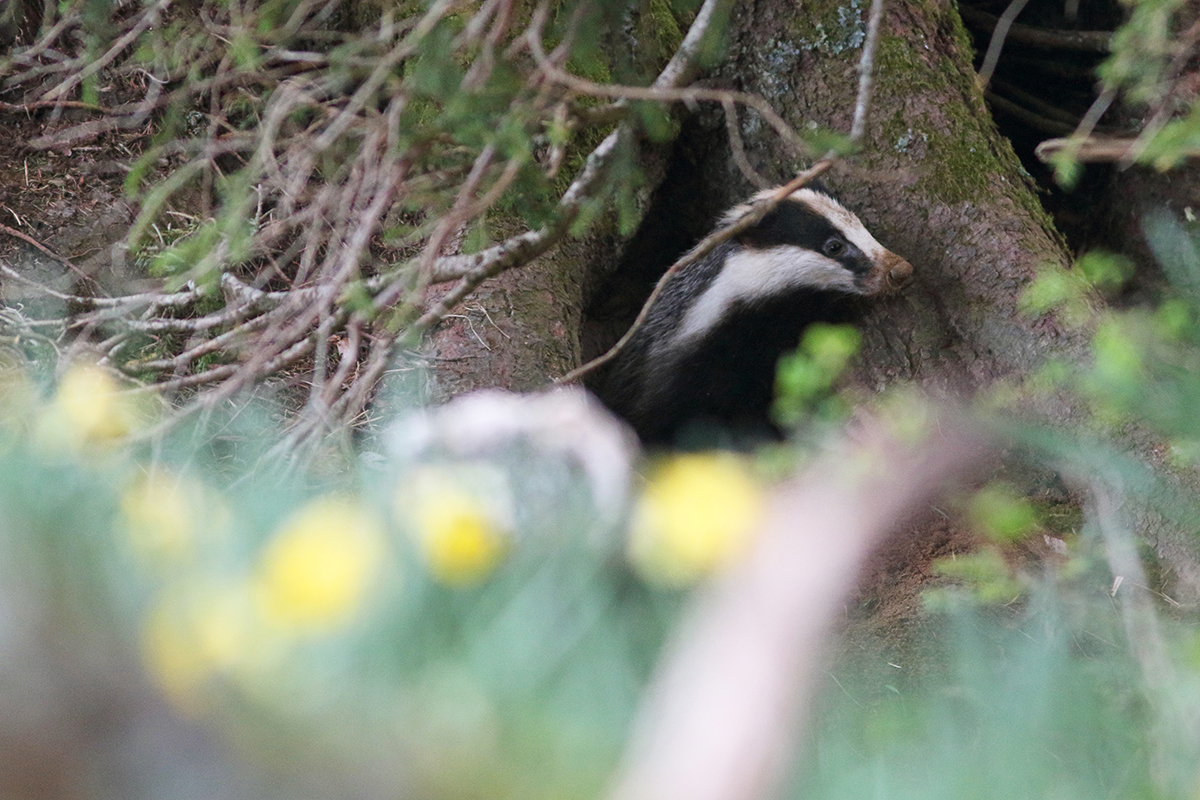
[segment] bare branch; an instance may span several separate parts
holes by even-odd
[[[733,5],[733,0],[706,0],[700,9],[678,49],[653,83],[653,88],[661,89],[681,86],[691,82],[696,76],[699,70],[699,55],[705,39],[709,35],[714,23],[726,19]]]
[[[627,146],[629,132],[627,126],[621,125],[602,142],[589,157],[580,175],[564,194],[558,206],[559,218],[549,226],[511,239],[504,244],[471,256],[456,256],[451,259],[463,259],[476,266],[465,271],[457,285],[414,323],[411,330],[416,333],[422,333],[432,327],[452,308],[488,278],[514,266],[526,263],[554,246],[568,231],[586,199],[590,198],[595,187],[605,175],[613,153],[621,146]],[[439,259],[434,266],[444,266],[446,259]]]
[[[997,65],[1004,41],[1017,17],[1027,4],[1029,0],[1012,0],[997,20],[992,32],[988,47],[979,72],[977,78],[981,87],[986,88]]]
[[[75,101],[58,100],[52,101],[41,100],[17,104],[0,102],[0,111],[24,113],[43,108],[74,108],[98,112],[104,114],[113,114],[113,109],[90,103]]]
[[[861,140],[864,133],[872,93],[874,76],[874,58],[877,48],[883,13],[883,0],[872,0],[863,52],[857,70],[859,79],[854,116],[850,133],[850,140],[856,143]]]
[[[1055,119],[1038,113],[994,92],[985,92],[985,98],[994,109],[1017,119],[1037,130],[1045,134],[1063,136],[1070,134],[1076,129],[1074,124]]]
[[[1049,161],[1058,154],[1069,148],[1074,150],[1073,159],[1085,163],[1126,162],[1134,157],[1138,140],[1133,138],[1089,138],[1076,141],[1075,137],[1044,140],[1035,150],[1037,157],[1044,162]],[[1200,147],[1185,147],[1180,149],[1181,155],[1194,159],[1200,159]]]
[[[481,275],[485,279],[518,265],[526,263],[547,251],[565,235],[583,200],[590,197],[617,145],[614,131],[590,154],[581,173],[564,194],[559,204],[557,222],[538,230],[526,232],[476,254],[441,256],[431,265],[426,276],[430,284],[462,279],[473,279]],[[706,0],[688,32],[680,49],[656,79],[651,90],[638,91],[667,91],[694,75],[696,68],[694,63],[699,45],[715,18],[730,6],[730,0]],[[385,305],[396,301],[398,295],[394,292],[382,296],[379,304]],[[717,92],[712,99],[724,98],[724,93]],[[651,99],[665,99],[665,94]],[[679,57],[686,50],[686,58]]]
[[[144,126],[151,111],[171,106],[187,109],[189,136],[146,152],[143,164],[166,164],[170,176],[144,198],[133,240],[194,186],[202,205],[186,214],[187,224],[157,241],[189,260],[199,288],[95,299],[29,282],[5,264],[3,272],[70,305],[72,315],[46,320],[0,320],[15,332],[35,328],[98,347],[101,358],[130,368],[164,370],[166,391],[197,388],[182,413],[219,402],[283,366],[314,357],[312,389],[304,417],[313,436],[359,412],[397,340],[410,342],[488,278],[531,261],[567,237],[584,207],[601,199],[620,148],[633,146],[632,125],[622,120],[591,154],[553,209],[548,223],[474,255],[445,255],[450,238],[511,191],[529,158],[506,153],[500,143],[464,146],[437,125],[411,143],[401,119],[411,86],[403,78],[391,89],[402,65],[421,51],[421,42],[451,11],[464,12],[464,24],[451,43],[455,58],[470,62],[460,91],[485,89],[499,57],[512,60],[528,74],[513,120],[532,129],[553,119],[566,128],[579,126],[560,84],[527,59],[529,32],[512,31],[513,20],[530,12],[511,0],[486,0],[473,4],[436,0],[412,18],[394,24],[389,14],[338,63],[351,74],[352,94],[344,96],[345,74],[330,75],[330,57],[314,42],[347,40],[320,28],[323,0],[300,0],[282,27],[252,33],[261,69],[242,70],[230,45],[239,33],[236,5],[194,15],[179,7],[178,22],[208,36],[217,46],[176,52],[155,65],[121,64],[136,43],[151,37],[171,0],[156,0],[114,16],[114,34],[93,63],[70,42],[84,21],[70,12],[33,49],[17,57],[23,64],[19,83],[52,80],[49,91],[19,109],[85,107],[68,94],[96,74],[119,74],[137,87],[139,98],[112,108],[87,107],[106,116],[46,133],[30,144],[58,148],[107,133]],[[423,255],[383,266],[373,263],[373,243],[396,199],[419,200],[452,187],[458,195],[449,210],[438,206],[421,223]],[[698,73],[698,59],[719,20],[727,16],[733,0],[705,0],[678,50],[653,82],[654,99],[675,102],[700,96],[678,88]],[[164,345],[187,339],[180,352],[139,359],[133,348],[161,334]],[[577,15],[544,64],[560,71],[568,57]],[[440,301],[421,309],[421,292],[428,284],[458,281]],[[372,321],[392,311],[408,324],[397,331],[372,330]],[[215,311],[200,301],[211,299],[213,274],[218,274],[225,306]],[[220,352],[238,360],[202,370],[201,358]],[[750,102],[775,124],[782,123],[761,99]],[[630,98],[610,92],[621,116]],[[225,271],[236,257],[243,280]],[[334,363],[331,346],[346,345]],[[230,188],[217,208],[219,187]]]
[[[1046,49],[1055,49],[1076,50],[1088,52],[1109,52],[1111,48],[1111,33],[1103,31],[1077,31],[1044,29],[1013,23],[1006,34],[1008,39],[1028,46]],[[992,31],[998,25],[998,18],[993,15],[964,5],[958,8],[960,15],[965,22],[973,27]]]
[[[75,73],[58,85],[45,93],[41,99],[45,101],[57,100],[83,81],[95,74],[109,64],[135,40],[143,32],[156,24],[160,15],[170,4],[171,0],[158,0],[147,12],[142,14],[135,25],[115,42],[104,55],[94,60],[89,59],[87,66]]]
[[[771,184],[751,165],[745,153],[743,142],[739,128],[736,107],[732,100],[727,100],[722,103],[726,124],[727,134],[731,147],[732,158],[745,178],[760,189],[769,188]]]
[[[23,241],[59,262],[84,279],[90,281],[90,277],[68,259],[58,254],[33,238],[22,232],[11,228],[0,223],[0,231]]]
[[[567,87],[578,94],[622,100],[649,101],[664,103],[682,102],[687,103],[710,102],[722,103],[733,102],[752,108],[794,149],[801,154],[811,156],[813,150],[773,108],[765,99],[758,95],[743,92],[699,87],[680,88],[652,86],[648,88],[610,84],[600,84],[580,78],[560,69],[543,57],[539,62],[539,66],[552,80]]]

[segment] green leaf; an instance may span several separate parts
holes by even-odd
[[[406,77],[415,92],[444,102],[459,91],[464,75],[463,69],[455,60],[452,39],[453,35],[449,25],[437,25],[421,42],[420,55],[406,63]]]
[[[1076,262],[1075,267],[1089,284],[1103,291],[1114,291],[1120,289],[1133,273],[1133,263],[1122,255],[1093,251],[1084,255]]]
[[[244,72],[257,72],[261,65],[261,55],[258,42],[252,38],[244,28],[239,27],[229,45],[229,52],[233,57],[239,71]]]
[[[1142,349],[1119,318],[1109,318],[1100,323],[1093,338],[1092,345],[1094,360],[1087,382],[1094,396],[1103,402],[1129,405],[1141,396],[1145,386],[1146,376]]]
[[[784,427],[794,427],[809,415],[823,416],[838,415],[843,408],[839,403],[831,403],[821,406],[822,399],[831,389],[861,345],[861,334],[853,326],[816,323],[807,328],[796,351],[781,358],[777,367],[775,387],[776,398],[772,408],[772,417]]]
[[[1022,583],[1018,581],[998,551],[988,548],[973,553],[937,560],[933,565],[933,573],[962,581],[970,589],[975,600],[985,604],[1006,604],[1020,597],[1023,591]]]
[[[823,154],[832,151],[841,156],[850,155],[858,150],[858,146],[846,135],[833,130],[820,128],[801,131],[802,137],[814,153]]]
[[[1018,301],[1018,308],[1024,313],[1031,316],[1040,316],[1057,309],[1070,302],[1082,299],[1085,289],[1078,277],[1054,265],[1050,265],[1041,272],[1022,294]]]
[[[993,483],[974,494],[969,505],[968,516],[973,526],[990,539],[1001,544],[1017,541],[1026,537],[1039,527],[1039,515],[1029,500],[1016,492],[1012,487],[1002,483]]]
[[[631,108],[637,115],[642,127],[648,138],[655,142],[663,142],[671,140],[675,134],[675,126],[666,107],[661,103],[645,101],[631,104]]]
[[[1076,158],[1076,151],[1069,146],[1052,156],[1049,162],[1054,169],[1054,179],[1061,187],[1068,191],[1074,188],[1082,174],[1083,168]]]

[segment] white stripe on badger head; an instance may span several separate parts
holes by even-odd
[[[791,194],[790,198],[803,203],[838,228],[848,241],[854,245],[873,263],[878,265],[889,253],[866,229],[857,216],[828,195],[804,187]]]
[[[879,264],[889,251],[877,242],[854,213],[845,208],[835,199],[823,193],[803,186],[791,194],[788,199],[803,203],[819,215],[825,218],[874,263]],[[746,202],[731,208],[721,219],[721,227],[731,224],[747,212],[756,203],[774,195],[778,188],[772,188],[758,192]]]
[[[759,250],[739,249],[731,253],[715,279],[687,311],[675,335],[664,346],[671,349],[716,328],[730,309],[738,303],[750,303],[785,294],[790,291],[805,287],[857,291],[853,275],[838,262],[815,252],[790,245],[782,245]]]

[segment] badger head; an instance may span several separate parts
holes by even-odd
[[[900,289],[912,275],[912,265],[877,242],[856,216],[828,194],[811,188],[801,188],[784,200],[759,223],[740,234],[726,253],[722,267],[688,309],[673,341],[676,346],[714,329],[736,307],[753,306],[799,291],[829,291],[873,297]],[[750,204],[768,198],[775,190],[766,190],[753,197],[749,203],[733,207],[722,219],[723,226],[734,221],[749,210]]]
[[[771,272],[782,287],[807,287],[838,290],[870,296],[899,289],[911,277],[912,267],[908,262],[880,245],[866,229],[857,216],[824,191],[806,187],[798,190],[785,199],[760,222],[743,233],[737,240],[743,249],[741,261],[753,270],[756,261],[760,271],[768,260],[777,268]],[[728,225],[748,211],[752,204],[769,198],[776,190],[768,189],[756,195],[747,203],[735,207],[724,215],[721,225]]]

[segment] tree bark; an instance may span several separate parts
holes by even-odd
[[[873,390],[906,379],[935,391],[967,395],[1001,377],[1027,373],[1050,351],[1075,359],[1083,355],[1083,339],[1048,320],[1027,319],[1016,307],[1021,291],[1045,263],[1064,264],[1068,255],[1007,140],[997,133],[974,77],[969,40],[953,7],[920,0],[893,0],[888,4],[876,59],[875,86],[861,152],[833,169],[825,181],[886,245],[915,265],[914,281],[900,296],[865,306],[859,324],[865,337],[856,380]],[[655,279],[676,256],[707,232],[720,212],[756,189],[734,163],[721,107],[709,105],[687,119],[637,235],[627,245],[609,229],[592,235],[584,246],[560,248],[549,263],[508,277],[497,303],[470,301],[464,318],[449,319],[434,338],[439,356],[458,359],[435,371],[434,401],[477,386],[497,385],[526,390],[557,376],[566,365],[598,354],[618,336]],[[850,129],[858,83],[857,66],[865,36],[865,0],[817,0],[801,6],[780,0],[738,4],[730,27],[728,53],[708,82],[764,96],[797,130],[824,129],[844,133]],[[753,111],[741,110],[739,124],[748,160],[769,180],[784,182],[809,163],[786,147]],[[582,304],[591,305],[591,318],[578,341]],[[470,315],[474,306],[486,308],[494,325]],[[612,309],[614,292],[633,297]],[[601,282],[615,270],[618,281]]]
[[[968,394],[998,378],[1029,371],[1050,351],[1080,357],[1083,341],[1048,321],[1025,318],[1016,307],[1021,291],[1045,263],[1063,264],[1068,256],[1006,139],[997,134],[974,77],[969,41],[956,12],[949,4],[918,0],[891,0],[887,6],[876,59],[875,84],[861,153],[835,169],[825,181],[885,245],[914,264],[914,282],[897,298],[871,304],[862,317],[864,347],[856,375],[867,386],[880,387],[898,380],[914,380],[929,389]],[[865,1],[820,0],[799,5],[778,0],[747,4],[735,18],[731,50],[718,78],[740,89],[761,94],[800,131],[814,126],[844,133],[850,131],[858,80],[856,68],[865,34]],[[712,142],[695,167],[708,184],[706,191],[728,203],[753,190],[729,159],[723,120],[706,113],[698,122]],[[740,121],[748,158],[765,177],[783,181],[803,167],[750,111]]]

